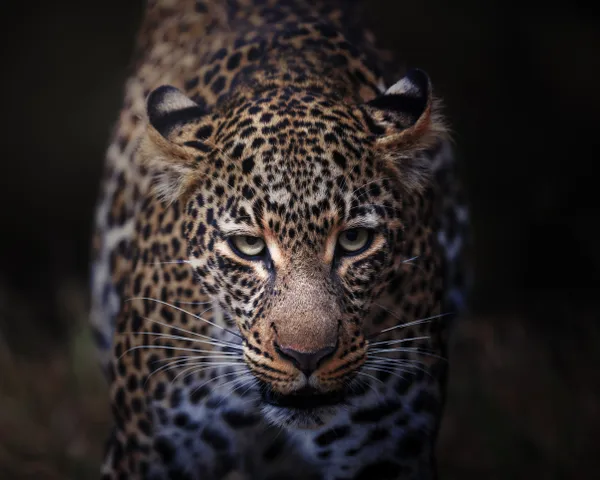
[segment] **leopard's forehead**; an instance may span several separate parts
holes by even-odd
[[[208,195],[222,206],[217,215],[219,225],[239,225],[266,230],[289,241],[309,242],[326,235],[337,226],[358,219],[375,227],[395,211],[392,204],[396,198],[393,179],[372,148],[372,136],[359,109],[313,92],[286,89],[267,92],[232,108],[214,124],[195,125],[195,143],[210,152],[209,159],[200,162],[202,170],[212,181],[202,183],[204,201]]]
[[[283,157],[294,157],[307,161],[313,158],[324,159],[324,154],[329,153],[338,163],[341,168],[347,167],[339,156],[340,151],[349,150],[356,157],[362,157],[364,146],[371,139],[360,110],[352,105],[345,105],[338,99],[317,96],[314,92],[286,88],[272,90],[244,101],[232,108],[225,108],[218,113],[222,116],[214,133],[214,140],[235,154],[234,158],[239,157],[245,147],[271,154],[262,158],[264,163],[274,159],[274,154],[278,153]],[[285,164],[286,168],[297,168],[300,164],[293,162]],[[206,131],[201,130],[196,133],[199,138],[205,135]]]

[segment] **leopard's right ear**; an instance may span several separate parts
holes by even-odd
[[[169,86],[161,86],[150,93],[147,100],[147,116],[148,122],[146,131],[141,141],[138,152],[141,164],[148,168],[153,177],[155,194],[167,202],[177,199],[195,178],[197,161],[212,150],[210,139],[214,130],[211,124],[212,120],[200,106],[175,87]]]
[[[176,133],[178,128],[181,128],[190,123],[202,119],[206,112],[196,103],[179,90],[172,86],[164,85],[152,91],[149,95],[147,101],[147,114],[150,126],[164,138],[173,141],[177,141]]]

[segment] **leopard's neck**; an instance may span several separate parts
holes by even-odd
[[[149,43],[155,43],[162,57],[167,50],[173,60],[169,67],[173,73],[170,83],[186,91],[189,96],[210,108],[248,97],[272,88],[283,89],[287,88],[302,89],[349,103],[359,103],[373,99],[383,89],[382,68],[369,31],[353,26],[357,19],[344,18],[343,4],[334,0],[323,2],[326,6],[303,0],[273,1],[237,0],[226,2],[198,2],[179,0],[158,0],[149,12],[144,23],[140,43],[147,52]],[[164,12],[173,3],[178,5],[171,22]],[[293,16],[286,15],[286,22],[279,19],[283,10],[289,10]],[[162,15],[160,22],[152,20],[159,11]],[[204,12],[198,5],[205,5],[208,13]],[[148,62],[150,56],[146,55],[142,62]]]

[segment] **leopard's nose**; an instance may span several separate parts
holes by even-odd
[[[328,358],[332,356],[336,350],[336,346],[328,346],[319,350],[306,352],[295,349],[291,347],[275,344],[275,349],[281,358],[289,361],[308,377]]]

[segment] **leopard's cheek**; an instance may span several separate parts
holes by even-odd
[[[344,291],[343,295],[345,304],[349,307],[351,312],[363,312],[368,310],[372,301],[378,297],[386,286],[393,270],[393,256],[389,254],[389,244],[383,240],[367,255],[345,259],[337,273],[341,285]]]
[[[259,260],[248,260],[240,257],[233,253],[226,240],[224,239],[215,244],[214,253],[217,266],[222,276],[226,278],[230,276],[233,270],[247,281],[262,282],[268,282],[271,276],[269,270],[264,262]]]
[[[209,274],[204,279],[205,283],[214,285],[211,295],[218,301],[220,306],[236,326],[245,338],[250,329],[260,315],[264,299],[268,298],[269,276],[261,262],[244,261],[231,254],[226,245],[222,244],[215,246],[214,256],[208,259],[206,263],[208,267]]]

